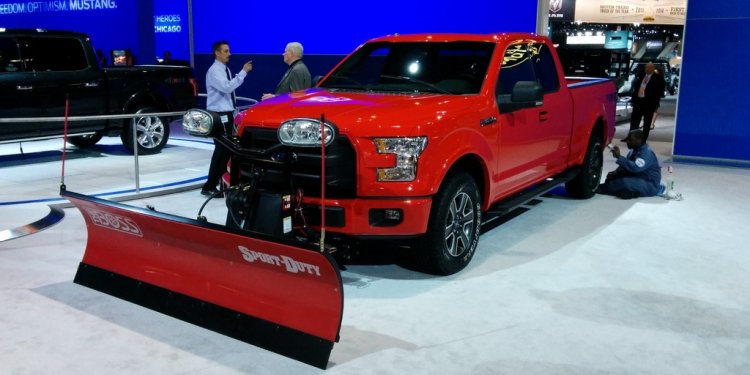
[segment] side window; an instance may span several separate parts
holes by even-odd
[[[528,43],[517,43],[509,46],[504,54],[496,89],[496,95],[511,95],[515,84],[520,81],[536,81],[534,67],[528,51]]]
[[[542,86],[545,93],[557,91],[559,87],[559,79],[553,57],[547,45],[543,44],[535,44],[536,49],[536,53],[533,58],[535,72],[539,82]]]
[[[15,72],[23,70],[23,65],[19,55],[16,39],[12,37],[0,37],[0,73],[7,72]]]
[[[82,44],[78,39],[72,38],[34,37],[29,40],[29,46],[31,69],[38,72],[45,71],[76,71],[86,69],[88,66],[85,51]]]

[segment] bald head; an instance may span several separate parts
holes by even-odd
[[[650,62],[646,64],[644,70],[646,74],[650,74],[654,73],[655,69],[655,65],[652,63]]]
[[[283,56],[284,62],[290,65],[294,62],[302,58],[303,54],[303,46],[298,42],[289,42],[286,46]]]

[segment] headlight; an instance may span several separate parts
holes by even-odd
[[[278,130],[278,138],[281,143],[289,146],[306,147],[313,147],[321,145],[321,124],[319,120],[302,118],[303,119],[293,119],[283,122]],[[335,128],[330,124],[326,122],[323,126],[325,137],[325,146],[330,145],[335,136]]]
[[[404,137],[400,138],[377,138],[373,140],[378,154],[396,154],[396,166],[392,168],[377,168],[377,181],[413,181],[416,177],[416,170],[418,159],[427,144],[427,137]]]
[[[205,137],[210,135],[213,125],[213,116],[210,112],[200,109],[189,109],[183,117],[183,130],[189,134],[195,136],[200,136]]]

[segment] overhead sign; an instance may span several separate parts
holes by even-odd
[[[576,7],[576,0],[549,0],[549,21],[554,22],[570,22],[574,21],[574,14]]]
[[[159,15],[154,15],[154,33],[178,33],[182,32],[181,18],[180,14],[163,14]]]
[[[0,15],[13,15],[52,12],[68,12],[117,9],[117,2],[113,0],[57,0],[55,1],[27,1],[11,2],[0,4]]]
[[[583,2],[577,2],[575,10],[575,21],[598,23],[635,23],[673,25],[683,25],[685,22],[687,6],[687,0],[592,0]]]

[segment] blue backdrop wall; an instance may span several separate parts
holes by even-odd
[[[743,111],[748,104],[748,62],[750,58],[750,50],[743,45],[750,39],[750,8],[745,0],[724,0],[711,2],[690,0],[688,6],[683,53],[683,66],[681,72],[674,147],[675,158],[701,158],[738,160],[746,162],[750,161],[750,127],[746,123],[746,115]]]
[[[368,39],[389,34],[453,32],[466,33],[490,33],[506,31],[536,31],[537,1],[495,0],[466,0],[459,5],[439,2],[406,2],[399,0],[381,0],[375,4],[337,0],[322,2],[291,0],[283,2],[248,2],[233,0],[192,0],[195,71],[202,90],[206,71],[213,61],[211,46],[216,40],[229,40],[233,56],[229,66],[236,74],[246,60],[254,60],[254,68],[245,84],[238,89],[238,95],[258,98],[265,92],[272,92],[287,68],[281,56],[287,42],[300,41],[305,47],[305,61],[313,75],[323,75],[348,53]],[[166,51],[170,51],[173,59],[190,61],[188,0],[70,0],[42,1],[0,0],[0,27],[64,29],[89,33],[96,48],[105,50],[129,48],[133,50],[136,64],[151,64]]]
[[[368,39],[390,34],[453,32],[460,33],[490,33],[508,31],[534,32],[536,28],[537,1],[496,0],[468,0],[458,3],[387,0],[381,0],[374,3],[333,0],[322,2],[291,0],[280,2],[242,2],[234,0],[193,0],[195,67],[200,82],[204,80],[205,72],[213,61],[211,46],[217,40],[229,40],[233,56],[228,66],[235,74],[247,60],[253,60],[254,68],[244,83],[237,91],[239,95],[258,99],[265,92],[272,92],[287,68],[281,56],[287,42],[298,41],[304,45],[304,60],[313,76],[325,74],[343,57]]]
[[[136,64],[152,64],[155,58],[153,23],[154,9],[153,0],[102,0],[96,1],[86,0],[40,1],[0,0],[0,27],[11,28],[41,28],[77,31],[89,34],[95,48],[103,50],[107,55],[111,49],[131,49]]]

